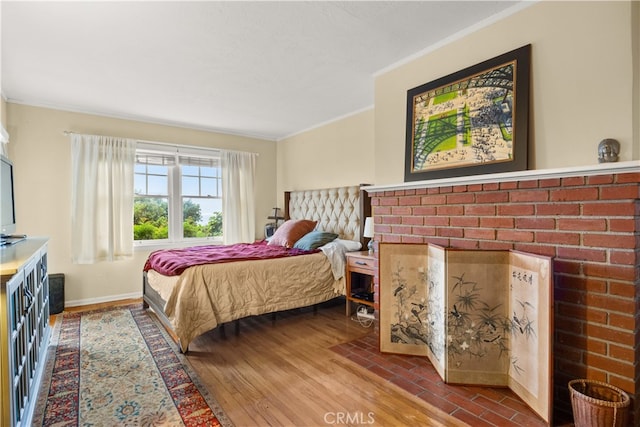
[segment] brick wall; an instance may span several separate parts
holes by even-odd
[[[554,257],[554,419],[565,419],[572,416],[567,381],[576,378],[597,379],[617,386],[628,392],[632,398],[631,416],[634,425],[640,425],[640,415],[638,409],[640,377],[637,362],[640,358],[639,286],[640,248],[640,173],[614,173],[600,175],[518,180],[502,182],[387,190],[370,190],[375,227],[376,246],[381,242],[408,243],[433,243],[448,247],[482,249],[513,249]]]

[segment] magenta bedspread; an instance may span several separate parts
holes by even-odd
[[[290,249],[275,245],[267,245],[265,241],[253,243],[242,243],[230,245],[219,245],[199,246],[177,249],[159,250],[150,254],[144,266],[144,272],[152,269],[163,275],[170,276],[180,275],[186,269],[192,266],[205,264],[252,260],[261,260],[294,256],[318,252],[318,249],[309,251],[297,249]]]

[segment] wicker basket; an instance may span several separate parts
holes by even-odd
[[[626,392],[612,385],[598,381],[583,379],[569,381],[568,385],[570,392],[575,425],[577,427],[622,427],[626,426],[630,399]]]

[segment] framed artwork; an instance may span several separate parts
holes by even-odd
[[[520,48],[409,90],[407,94],[407,113],[405,159],[405,182],[461,176],[514,171],[528,169],[528,143],[529,89],[531,44]]]
[[[380,243],[379,248],[380,352],[426,356],[446,383],[509,387],[546,421],[550,423],[552,414],[552,349],[553,309],[552,258],[508,250],[473,250],[446,248],[430,244],[408,244]]]

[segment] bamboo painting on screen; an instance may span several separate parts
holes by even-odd
[[[514,251],[491,251],[452,249],[429,244],[401,244],[381,243],[379,253],[380,283],[380,348],[382,352],[427,356],[446,383],[499,386],[508,386],[548,423],[551,419],[552,373],[551,365],[552,325],[552,258]]]

